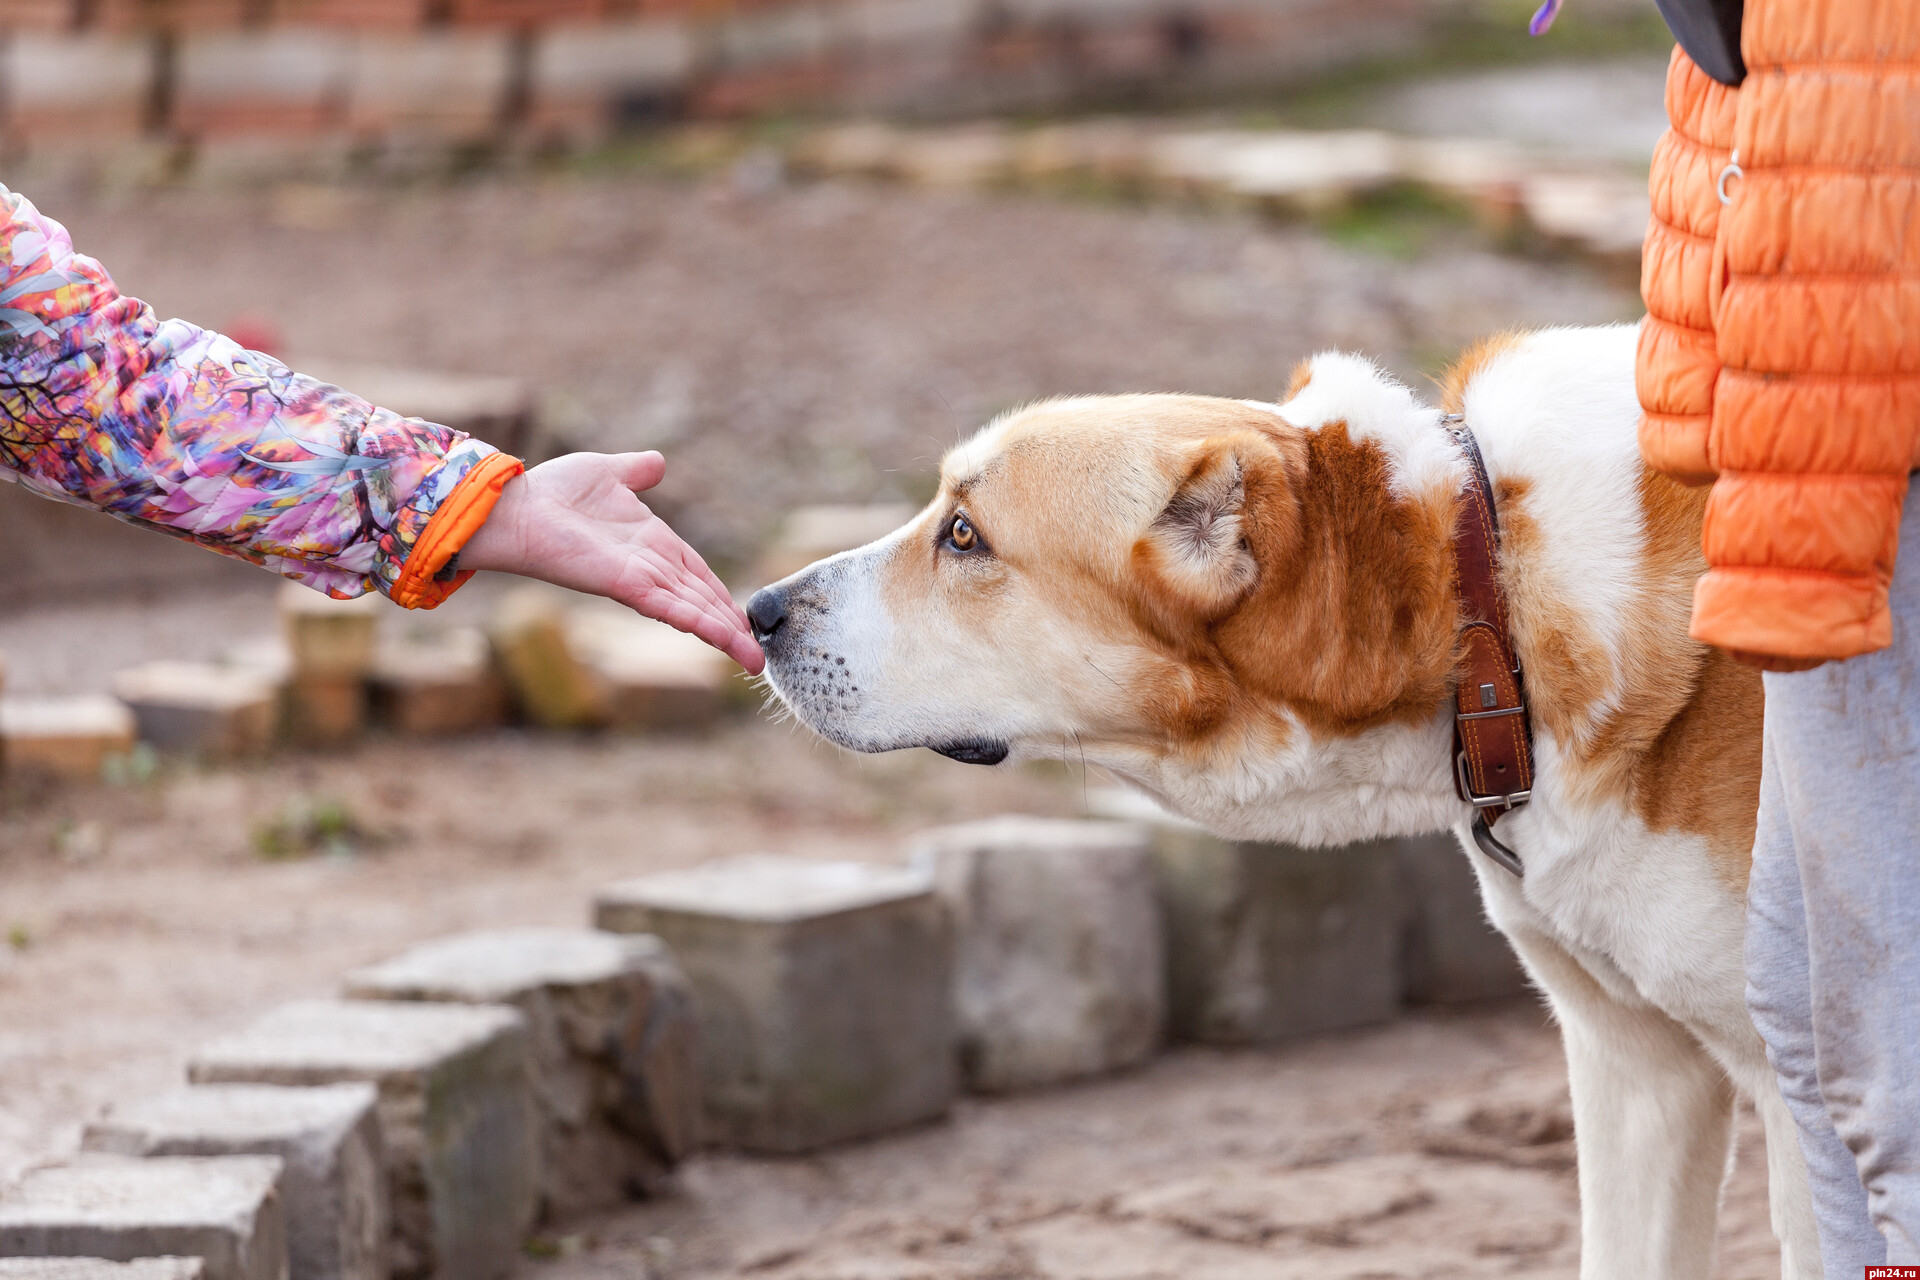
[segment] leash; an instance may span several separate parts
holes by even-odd
[[[1472,832],[1476,844],[1488,857],[1518,877],[1524,873],[1519,854],[1495,837],[1491,828],[1501,816],[1530,800],[1533,768],[1531,727],[1525,698],[1523,673],[1512,644],[1506,599],[1494,569],[1500,535],[1490,482],[1476,439],[1460,414],[1443,416],[1442,424],[1461,449],[1470,466],[1462,493],[1453,548],[1463,624],[1461,632],[1462,655],[1454,724],[1454,769],[1457,795],[1476,809]]]

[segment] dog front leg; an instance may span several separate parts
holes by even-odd
[[[1568,952],[1539,933],[1520,929],[1509,936],[1549,998],[1562,1028],[1574,1117],[1582,1223],[1581,1280],[1708,1280],[1713,1267],[1718,1199],[1730,1148],[1735,1094],[1730,1080],[1693,1035],[1658,1009],[1616,1000]]]

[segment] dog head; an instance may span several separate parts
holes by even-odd
[[[1460,470],[1433,413],[1369,364],[1349,357],[1319,357],[1303,369],[1285,406],[1172,394],[1093,397],[1046,402],[1003,416],[946,456],[938,495],[915,520],[882,541],[820,562],[756,594],[747,611],[767,653],[770,684],[802,722],[841,746],[869,752],[921,746],[977,764],[1070,752],[1105,766],[1192,811],[1174,775],[1213,776],[1259,759],[1310,772],[1311,744],[1357,740],[1386,725],[1430,725],[1446,695],[1455,623],[1447,550]]]

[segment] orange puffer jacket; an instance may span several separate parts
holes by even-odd
[[[1656,151],[1651,180],[1653,219],[1643,258],[1643,291],[1649,314],[1641,335],[1637,368],[1643,453],[1650,465],[1691,482],[1713,481],[1703,539],[1709,570],[1696,587],[1692,635],[1725,648],[1790,658],[1844,658],[1886,647],[1891,638],[1887,600],[1901,513],[1920,438],[1920,5],[1862,0],[1747,0],[1740,43],[1749,74],[1737,90],[1713,82],[1676,48],[1668,77],[1669,130]]]

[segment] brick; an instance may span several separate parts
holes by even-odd
[[[506,717],[508,696],[505,684],[493,667],[486,635],[475,628],[457,628],[442,633],[404,638],[384,645],[377,651],[372,676],[372,693],[376,717],[401,733],[426,736],[474,732],[498,726]]]
[[[437,1274],[486,1280],[509,1273],[537,1209],[540,1178],[538,1131],[529,1081],[529,1049],[526,1022],[514,1009],[499,1007],[314,1000],[283,1005],[243,1030],[205,1045],[189,1063],[189,1079],[198,1084],[255,1083],[304,1086],[363,1081],[377,1085],[392,1229],[389,1269],[400,1280]]]
[[[409,138],[444,141],[473,141],[485,138],[500,126],[508,104],[512,73],[510,39],[504,32],[438,30],[408,34],[362,34],[355,42],[351,83],[347,98],[347,124],[357,136],[402,135]],[[480,408],[482,417],[498,415],[498,403]],[[395,410],[413,416],[430,416],[415,410]],[[516,399],[527,402],[523,387]]]
[[[128,752],[134,746],[136,727],[133,715],[117,700],[95,694],[58,697],[11,697],[0,700],[0,746],[7,768],[73,779],[97,779],[107,759]]]
[[[590,137],[622,124],[625,118],[686,87],[694,73],[696,48],[693,30],[687,22],[672,17],[631,22],[556,26],[541,33],[534,48],[530,78],[530,123],[535,129]]]
[[[0,1280],[206,1280],[205,1260],[195,1257],[155,1257],[122,1262],[91,1258],[0,1258]]]
[[[6,85],[5,131],[9,137],[30,142],[43,139],[67,143],[135,138],[145,129],[157,66],[151,40],[95,32],[73,33],[18,31],[0,45],[0,81]]]
[[[606,713],[605,688],[575,649],[568,632],[565,597],[544,587],[530,585],[507,592],[498,603],[489,633],[497,665],[506,678],[521,712],[532,724],[547,728],[574,728],[604,724]]]
[[[827,556],[858,547],[887,536],[912,519],[917,510],[909,503],[883,503],[866,505],[827,505],[798,508],[787,516],[777,536],[760,559],[758,576],[765,582],[778,581]]]
[[[527,928],[456,935],[414,948],[393,960],[348,974],[344,989],[351,998],[503,1004],[519,1009],[530,1027],[535,1095],[541,1115],[545,1215],[562,1218],[661,1189],[665,1172],[689,1152],[697,1139],[699,1116],[693,1016],[687,982],[659,939],[581,929]]]
[[[121,672],[114,679],[115,694],[133,710],[141,739],[159,748],[224,759],[240,758],[265,750],[271,745],[278,720],[278,692],[265,675],[249,668],[160,660]]]
[[[569,22],[591,21],[601,16],[602,0],[447,0],[451,19],[455,24],[465,26],[493,25],[518,28]]]
[[[0,0],[0,32],[35,32],[64,33],[77,26],[78,0]]]
[[[283,1208],[278,1186],[283,1171],[280,1160],[268,1156],[144,1159],[85,1154],[67,1163],[30,1172],[0,1199],[0,1256],[71,1256],[123,1261],[171,1255],[203,1259],[205,1280],[286,1280],[287,1259]]]
[[[1144,819],[1151,825],[1166,931],[1170,1033],[1180,1039],[1229,1044],[1266,1043],[1387,1020],[1399,1007],[1402,984],[1399,965],[1402,919],[1397,850],[1390,840],[1330,849],[1220,839],[1128,793],[1103,793],[1094,805],[1095,813]]]
[[[1057,820],[1008,816],[936,829],[913,841],[914,865],[928,868],[953,917],[956,939],[955,1004],[964,1070],[970,1087],[988,1093],[1053,1084],[1132,1066],[1150,1057],[1161,1042],[1166,1010],[1164,947],[1151,840],[1145,827],[1117,822]]]
[[[275,20],[288,25],[344,29],[360,32],[404,31],[419,29],[428,23],[436,8],[435,0],[273,0]]]
[[[513,377],[455,373],[336,361],[302,359],[300,372],[349,390],[371,402],[403,416],[420,418],[469,433],[507,452],[519,455],[532,451],[536,399],[528,383]]]
[[[82,1142],[83,1150],[139,1157],[267,1155],[280,1158],[291,1280],[383,1280],[386,1276],[387,1188],[374,1085],[353,1083],[315,1087],[260,1085],[195,1085],[114,1108],[86,1128]]]
[[[604,890],[595,901],[596,925],[616,932],[656,934],[673,950],[692,986],[700,1036],[702,1082],[709,1136],[748,1151],[797,1152],[882,1133],[939,1116],[949,1108],[958,1082],[951,1004],[952,938],[947,914],[925,875],[893,867],[752,855],[625,882]]]
[[[1443,833],[1394,841],[1404,897],[1403,992],[1409,1002],[1425,1004],[1467,1003],[1521,995],[1530,987],[1509,942],[1487,920],[1474,869],[1454,836]]]
[[[317,29],[280,28],[257,31],[213,32],[189,35],[181,41],[177,57],[172,126],[193,137],[304,137],[341,128],[352,69],[352,41],[346,34]]]
[[[602,684],[606,722],[621,729],[684,730],[703,727],[715,721],[723,706],[727,684],[735,668],[731,661],[698,639],[625,610],[589,607],[573,614],[568,621],[569,644]]]

